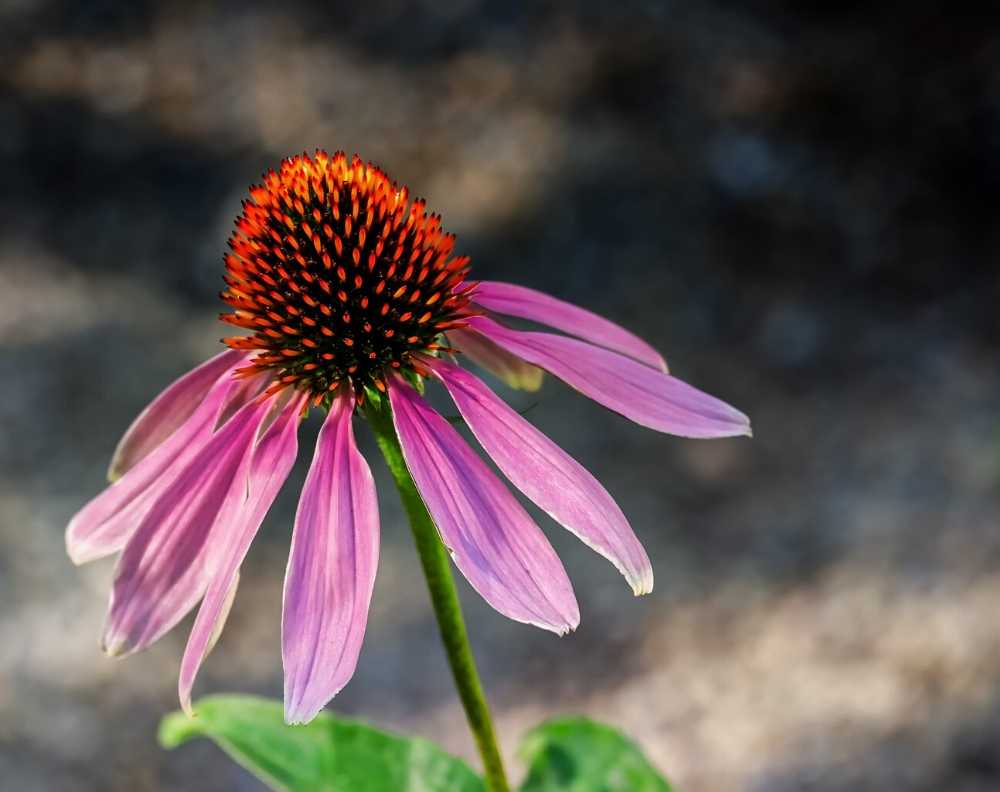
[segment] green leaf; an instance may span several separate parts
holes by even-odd
[[[428,741],[398,737],[354,721],[322,713],[306,727],[284,725],[282,703],[252,696],[220,695],[203,698],[195,706],[196,717],[190,718],[181,712],[170,713],[160,722],[159,739],[164,748],[172,749],[196,737],[207,737],[213,740],[235,761],[276,790],[284,792],[383,792],[483,792],[483,782],[464,762],[447,754]]]
[[[521,788],[521,792],[671,792],[671,786],[650,764],[637,746],[618,731],[608,726],[583,718],[568,718],[549,721],[529,732],[521,743],[520,754],[530,771]]]

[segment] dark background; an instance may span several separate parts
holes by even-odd
[[[563,639],[502,619],[463,587],[473,638],[515,776],[517,736],[554,713],[583,712],[625,728],[683,791],[994,790],[1000,787],[1000,444],[996,198],[1000,179],[1000,46],[995,19],[959,13],[957,4],[647,2],[515,3],[469,0],[183,4],[5,0],[0,10],[0,787],[13,790],[257,790],[259,785],[207,743],[164,754],[154,744],[157,718],[172,708],[185,628],[124,663],[104,659],[97,646],[112,563],[74,569],[64,555],[62,533],[69,516],[100,488],[113,445],[132,417],[171,379],[217,349],[223,245],[246,187],[283,156],[320,147],[361,153],[430,201],[482,277],[522,282],[595,309],[639,332],[665,352],[675,374],[739,406],[753,418],[756,439],[695,442],[645,432],[549,380],[538,396],[507,395],[603,481],[629,516],[655,563],[656,592],[636,601],[610,565],[543,520],[574,580],[584,617],[579,631]],[[360,431],[380,484],[384,545],[368,635],[356,678],[334,702],[335,710],[436,740],[473,758],[400,510],[366,431]],[[294,506],[316,424],[303,430],[301,462],[249,557],[233,617],[198,687],[280,695],[280,586]]]

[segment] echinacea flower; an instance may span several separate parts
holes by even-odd
[[[540,508],[615,565],[637,595],[652,590],[651,562],[616,502],[591,474],[455,361],[469,358],[514,387],[537,388],[544,369],[601,404],[646,427],[685,437],[708,438],[750,434],[744,414],[671,376],[659,352],[606,318],[531,289],[503,283],[467,280],[468,258],[453,256],[454,236],[443,232],[439,219],[373,165],[319,152],[290,158],[250,191],[229,243],[223,299],[233,310],[221,319],[250,333],[224,340],[229,348],[170,384],[134,421],[117,447],[108,476],[113,483],[72,518],[67,530],[68,553],[77,564],[119,552],[103,640],[107,653],[120,656],[148,647],[201,602],[182,661],[178,695],[187,710],[196,673],[227,619],[246,552],[296,458],[298,425],[310,407],[327,411],[297,509],[284,588],[282,635],[287,721],[308,722],[355,672],[379,558],[379,517],[373,477],[354,440],[352,417],[364,399],[387,399],[407,467],[453,561],[476,591],[504,616],[562,634],[578,626],[579,610],[568,576],[546,537],[511,492],[421,393],[424,382],[437,381],[446,389],[475,438],[511,483]],[[504,315],[552,327],[564,334],[513,329],[501,323]]]

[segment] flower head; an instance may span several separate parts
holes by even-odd
[[[452,256],[454,237],[375,166],[320,152],[288,159],[251,191],[230,242],[224,299],[233,310],[221,318],[250,334],[224,339],[229,347],[166,388],[135,420],[116,448],[109,475],[113,483],[73,517],[67,530],[67,550],[77,564],[120,551],[103,642],[109,654],[131,653],[152,644],[201,602],[181,665],[179,694],[187,709],[196,674],[224,625],[247,550],[296,459],[298,423],[311,404],[327,410],[299,502],[285,581],[282,628],[286,715],[290,722],[309,721],[352,676],[361,648],[378,561],[379,521],[374,481],[354,439],[353,416],[366,391],[388,406],[409,473],[458,569],[494,608],[510,618],[564,634],[578,625],[580,615],[569,578],[544,535],[516,498],[450,424],[430,407],[414,386],[433,380],[444,386],[473,435],[508,480],[535,504],[616,566],[637,595],[652,590],[650,561],[618,505],[590,473],[496,395],[482,380],[456,363],[469,359],[514,387],[538,388],[545,369],[592,399],[644,426],[682,436],[707,438],[749,434],[749,421],[741,412],[669,375],[662,355],[632,333],[584,309],[525,287],[493,282],[467,282],[468,258]],[[562,334],[511,329],[499,320],[506,315],[553,327]]]
[[[230,348],[257,352],[243,373],[267,372],[278,388],[290,385],[327,400],[341,383],[349,383],[358,395],[370,385],[384,392],[386,374],[412,366],[415,354],[440,352],[442,332],[459,327],[469,310],[469,287],[462,284],[468,269],[469,258],[451,256],[456,237],[443,231],[438,215],[428,215],[423,200],[408,202],[408,191],[391,182],[379,168],[339,153],[331,157],[319,151],[313,158],[303,154],[284,161],[278,171],[265,174],[263,185],[252,187],[229,243],[231,251],[226,257],[227,287],[221,298],[235,309],[220,318],[253,334],[224,339]]]

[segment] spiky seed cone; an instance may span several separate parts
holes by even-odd
[[[283,161],[278,171],[266,172],[261,186],[253,186],[229,242],[223,300],[235,310],[220,317],[226,322],[250,330],[253,334],[223,339],[232,348],[259,352],[243,373],[272,372],[275,388],[291,386],[311,392],[319,403],[346,380],[359,395],[367,385],[383,390],[388,372],[420,367],[415,354],[439,351],[441,332],[460,326],[470,311],[470,291],[463,283],[469,265],[468,257],[452,257],[455,235],[443,233],[439,215],[428,214],[423,200],[408,201],[408,190],[393,183],[380,168],[354,157],[349,163],[342,151],[331,156],[319,150],[311,157],[304,154]]]

